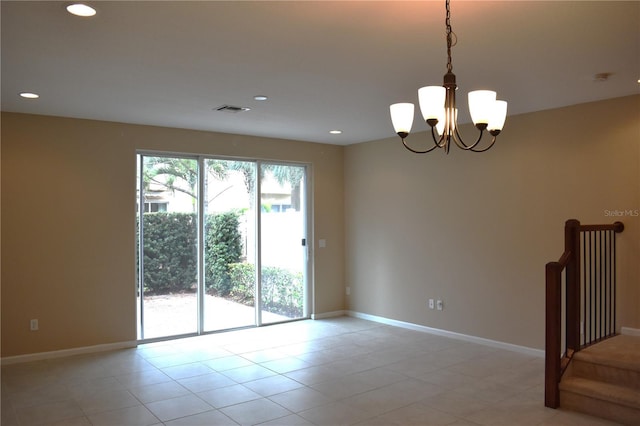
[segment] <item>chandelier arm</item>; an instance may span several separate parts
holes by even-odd
[[[469,150],[473,151],[475,147],[479,144],[482,139],[484,134],[484,130],[479,130],[479,135],[477,140],[471,145],[467,145],[463,140],[458,130],[458,126],[455,126],[453,133],[453,137],[454,141],[458,147],[464,150]]]
[[[414,153],[421,154],[427,153],[433,151],[436,147],[437,149],[438,145],[435,145],[431,148],[423,151],[414,149],[409,146],[406,142],[405,138],[401,138],[403,144],[406,149]]]
[[[482,149],[471,149],[472,152],[483,152],[487,151],[491,148],[492,148],[496,141],[497,137],[498,136],[492,136],[492,139],[489,145],[486,147]]]
[[[443,133],[438,139],[436,136],[435,126],[431,127],[431,132],[433,141],[436,146],[437,147],[441,148],[445,147],[446,143],[446,133]]]

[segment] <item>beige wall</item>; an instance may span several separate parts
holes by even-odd
[[[311,163],[313,172],[314,238],[327,240],[327,248],[316,250],[312,312],[316,314],[344,309],[343,148],[337,146],[174,129],[8,113],[2,113],[2,224],[2,310],[2,357],[126,341],[136,340],[135,275],[135,157],[137,149],[243,157]],[[40,331],[29,332],[31,318],[39,318]]]
[[[583,223],[610,223],[621,219],[627,228],[619,237],[619,325],[640,329],[640,217],[605,217],[605,210],[640,210],[640,96],[633,96],[507,118],[504,131],[493,149],[483,154],[463,152],[454,147],[448,157],[442,152],[418,155],[407,152],[397,138],[349,146],[345,150],[345,184],[346,284],[352,289],[346,303],[350,310],[534,348],[544,348],[544,264],[558,259],[563,250],[563,225],[568,218],[576,218]],[[443,299],[445,307],[443,312],[427,309],[428,298]],[[415,143],[427,136],[413,133],[408,140]],[[470,127],[462,127],[462,135],[474,135]]]
[[[640,329],[640,217],[605,218],[605,210],[640,210],[640,95],[531,114],[510,117],[496,147],[485,154],[462,153],[455,148],[448,157],[439,151],[421,156],[407,152],[396,138],[345,147],[96,121],[2,113],[2,250],[2,357],[100,344],[135,340],[134,282],[135,278],[135,151],[141,149],[306,162],[312,164],[314,191],[314,239],[327,239],[327,249],[315,249],[314,314],[346,309],[535,348],[543,348],[544,320],[544,263],[558,258],[563,248],[563,223],[570,217],[586,223],[604,223],[622,219],[627,228],[619,237],[620,325]],[[444,299],[444,312],[426,309],[428,298]],[[29,332],[30,318],[40,319],[40,332]],[[351,286],[351,296],[344,299],[344,285]],[[416,143],[423,135],[413,135],[409,139]]]

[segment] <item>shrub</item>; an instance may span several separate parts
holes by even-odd
[[[248,306],[255,306],[255,265],[248,263],[235,263],[229,265],[229,271],[230,279],[233,284],[230,296],[233,300]]]
[[[205,220],[205,287],[207,292],[222,296],[228,296],[233,287],[230,277],[229,265],[240,262],[242,254],[242,238],[239,229],[239,214],[235,212],[224,213],[207,216]]]
[[[145,213],[143,217],[144,229],[144,291],[153,294],[164,294],[191,291],[197,282],[197,224],[195,214],[181,213]]]
[[[144,291],[148,294],[166,294],[193,291],[197,284],[197,219],[194,213],[162,213],[144,213]],[[234,212],[206,216],[205,221],[205,286],[208,293],[231,299],[249,306],[255,306],[255,265],[248,263],[240,263],[242,252],[242,238],[239,229],[239,214]],[[263,310],[292,318],[303,317],[303,273],[293,273],[285,269],[276,267],[264,267],[261,275]]]
[[[264,267],[262,273],[262,295],[263,309],[269,312],[287,316],[291,318],[302,317],[303,296],[303,273],[293,273],[285,269],[276,267]],[[234,301],[254,306],[255,300],[254,288],[255,276],[255,265],[247,263],[237,263],[230,265],[230,277],[233,287],[230,296]]]
[[[144,292],[150,294],[165,294],[191,291],[197,286],[197,218],[195,213],[147,213],[143,214],[144,228]],[[209,215],[205,219],[205,276],[206,290],[211,293],[223,296],[228,296],[232,286],[229,276],[229,264],[240,262],[242,253],[242,240],[239,228],[238,214],[233,212]]]
[[[264,267],[262,273],[262,293],[263,309],[270,312],[277,314],[285,315],[289,317],[302,317],[303,295],[303,273],[293,273],[285,269],[276,267]]]

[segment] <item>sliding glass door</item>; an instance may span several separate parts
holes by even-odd
[[[198,331],[198,204],[198,161],[192,158],[161,156],[139,156],[138,181],[138,273],[139,277],[138,298],[140,319],[139,336],[146,339],[175,335],[194,333]]]
[[[261,177],[260,193],[261,213],[260,217],[261,279],[261,318],[263,323],[273,323],[306,316],[305,310],[307,257],[306,223],[305,182],[306,170],[303,166],[279,164],[263,164],[264,172]]]
[[[138,158],[138,216],[137,238],[139,339],[150,339],[193,334],[272,323],[307,317],[307,227],[306,166],[198,157],[188,157],[140,154]]]
[[[256,325],[257,321],[255,310],[256,275],[255,271],[256,255],[256,215],[255,186],[257,171],[257,162],[208,159],[204,160],[205,174],[204,185],[206,196],[204,203],[204,263],[203,328],[204,332]]]

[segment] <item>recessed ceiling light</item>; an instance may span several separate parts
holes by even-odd
[[[80,3],[74,3],[76,4],[71,4],[66,7],[67,11],[72,14],[77,16],[84,17],[90,17],[96,15],[96,10],[88,5]]]
[[[225,104],[213,109],[216,111],[235,113],[244,112],[250,111],[250,108],[246,107],[237,106],[229,105]]]
[[[254,100],[259,101],[264,101],[268,99],[268,97],[263,95],[256,95],[255,97],[254,95]]]
[[[329,133],[335,135],[343,134],[342,133],[342,131],[340,130],[330,130]]]
[[[23,98],[30,99],[35,99],[39,98],[39,95],[35,93],[29,92],[22,92],[18,94]]]

